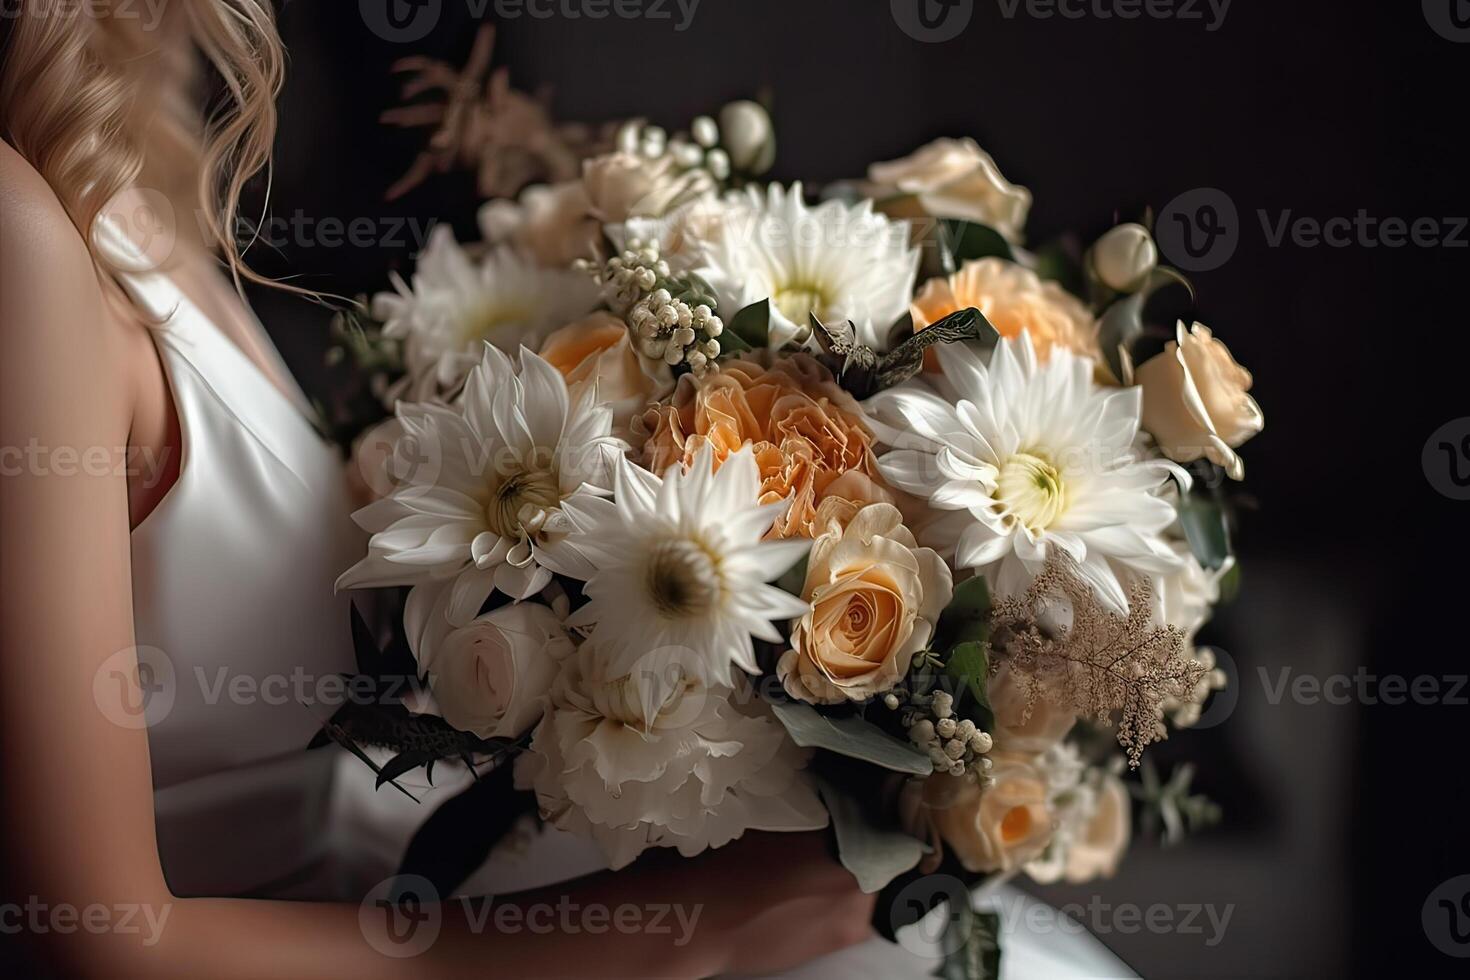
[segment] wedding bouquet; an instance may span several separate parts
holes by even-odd
[[[1031,199],[973,141],[944,139],[827,188],[763,182],[775,151],[771,120],[758,104],[739,102],[673,136],[640,120],[609,128],[559,127],[497,75],[485,100],[435,116],[481,135],[452,149],[482,174],[481,242],[467,246],[437,227],[413,270],[341,331],[392,413],[356,442],[358,465],[375,497],[355,517],[372,538],[340,587],[409,589],[387,650],[428,686],[420,704],[345,708],[322,738],[397,752],[385,765],[364,754],[383,783],[447,757],[500,774],[551,825],[596,841],[616,869],[656,846],[694,855],[756,830],[799,831],[834,825],[838,855],[870,892],[943,869],[968,881],[1023,872],[1042,882],[1112,874],[1131,834],[1133,803],[1123,777],[1170,728],[1190,725],[1224,677],[1194,637],[1232,577],[1226,485],[1244,475],[1236,448],[1263,427],[1248,374],[1203,324],[1157,328],[1153,310],[1182,276],[1160,265],[1146,222],[1119,224],[1088,249],[1026,249],[1023,228]],[[1147,767],[1149,801],[1166,806],[1170,827],[1211,816],[1184,774],[1164,787]],[[379,639],[358,620],[366,674]]]

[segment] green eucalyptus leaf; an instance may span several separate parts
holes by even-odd
[[[974,709],[962,708],[961,713],[970,718],[980,729],[988,731],[993,727],[994,715],[988,700],[987,685],[989,670],[988,645],[982,640],[970,640],[957,645],[951,650],[945,663],[945,673],[955,681],[955,691],[967,690],[974,700]]]
[[[771,702],[772,710],[798,746],[828,750],[840,755],[865,761],[890,770],[916,775],[929,775],[933,770],[933,763],[927,754],[907,742],[900,741],[857,715],[831,716],[820,713],[810,705],[797,701]]]
[[[1000,920],[997,912],[977,911],[967,904],[964,908],[950,910],[943,939],[944,959],[933,975],[944,980],[998,980],[1000,973]]]
[[[818,786],[831,819],[837,842],[839,860],[854,876],[863,892],[870,894],[880,891],[901,874],[914,868],[929,849],[927,845],[901,830],[884,828],[875,824],[859,801],[826,779],[818,779]]]

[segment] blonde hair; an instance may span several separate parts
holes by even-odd
[[[242,278],[263,281],[243,263],[233,230],[244,183],[269,165],[276,124],[275,100],[283,80],[284,54],[268,0],[166,0],[166,7],[113,6],[105,0],[20,0],[7,13],[9,29],[0,46],[0,134],[44,177],[83,236],[99,269],[112,271],[108,260],[93,247],[90,231],[99,214],[120,191],[136,186],[158,191],[189,214],[198,209],[199,221],[178,221],[178,234],[195,235],[224,259],[238,287]],[[217,105],[201,113],[194,96],[199,77],[199,52],[222,80],[223,96]],[[148,21],[155,8],[166,13]]]

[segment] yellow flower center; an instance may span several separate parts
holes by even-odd
[[[776,307],[786,318],[799,327],[806,327],[810,313],[816,313],[819,318],[823,318],[823,311],[829,302],[825,293],[817,284],[797,282],[788,284],[776,290],[771,300]]]
[[[525,323],[530,317],[529,311],[521,308],[508,306],[499,306],[489,302],[483,302],[466,311],[460,327],[461,339],[466,344],[476,341],[490,339],[502,326]]]
[[[533,535],[539,530],[547,512],[557,507],[561,500],[559,481],[552,470],[533,470],[509,474],[492,492],[486,511],[486,520],[488,528],[503,537],[518,538],[525,534]]]
[[[1022,451],[1008,458],[1000,469],[997,485],[997,497],[1015,520],[1034,531],[1043,530],[1055,522],[1065,510],[1067,502],[1065,488],[1058,470],[1043,457]]]
[[[700,542],[686,538],[671,538],[654,545],[644,570],[644,585],[651,600],[660,613],[669,618],[686,618],[706,615],[717,607],[722,591],[722,584],[716,559]]]

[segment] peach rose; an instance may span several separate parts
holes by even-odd
[[[993,737],[995,747],[1003,751],[1040,754],[1063,740],[1075,722],[1075,715],[1042,696],[1027,711],[1026,699],[1010,665],[1003,663],[988,681],[987,691],[994,717]]]
[[[1031,202],[1030,192],[1025,188],[1011,184],[1003,177],[994,161],[974,140],[942,138],[929,143],[903,159],[872,164],[869,168],[870,192],[874,197],[913,195],[925,213],[938,217],[963,219],[989,225],[1011,241],[1019,241]]]
[[[1176,340],[1168,343],[1163,351],[1137,368],[1134,377],[1143,390],[1142,424],[1157,440],[1164,454],[1181,463],[1204,457],[1221,466],[1233,480],[1244,478],[1244,463],[1233,450],[1263,429],[1264,417],[1257,403],[1247,394],[1253,382],[1251,374],[1234,360],[1226,346],[1205,326],[1196,322],[1187,332],[1182,321],[1176,326]]]
[[[698,379],[687,373],[680,378],[670,404],[649,408],[642,421],[648,436],[643,449],[643,465],[659,474],[676,462],[687,465],[704,444],[712,444],[717,463],[750,442],[762,478],[761,503],[790,499],[792,504],[771,530],[770,537],[814,536],[819,529],[814,514],[824,498],[836,497],[860,503],[892,502],[892,495],[881,485],[872,448],[873,435],[857,402],[837,384],[828,370],[808,355],[774,359],[763,353],[723,363],[720,371]]]
[[[1098,791],[1096,809],[1082,834],[1072,842],[1068,850],[1064,875],[1067,881],[1077,883],[1114,874],[1125,850],[1131,833],[1131,805],[1127,789],[1117,776],[1105,775]]]
[[[989,774],[994,784],[983,788],[973,780],[945,775],[930,777],[929,781],[957,780],[962,784],[950,794],[949,806],[936,808],[931,817],[942,838],[966,870],[974,873],[1011,872],[1040,855],[1053,836],[1053,817],[1047,805],[1047,782],[1028,756],[994,751],[988,755],[994,765]]]
[[[973,307],[979,309],[1003,337],[1013,338],[1026,330],[1040,359],[1046,361],[1054,345],[1097,360],[1099,356],[1095,321],[1082,302],[1054,282],[1041,280],[1033,271],[1013,262],[990,257],[966,262],[958,272],[947,278],[934,278],[925,283],[910,306],[916,332],[957,310]]]
[[[638,357],[632,346],[628,328],[622,320],[607,312],[597,312],[550,333],[538,353],[562,374],[572,389],[596,383],[599,398],[613,408],[615,433],[626,437],[631,419],[646,409],[649,404],[667,395],[673,386],[672,372],[667,365]]]
[[[941,612],[952,596],[952,576],[942,559],[931,549],[919,548],[896,507],[882,502],[862,508],[844,527],[835,519],[814,539],[801,597],[811,603],[811,610],[792,625],[791,648],[781,657],[776,670],[790,696],[810,702],[830,704],[862,700],[892,688],[907,672],[914,654],[927,646]]]

